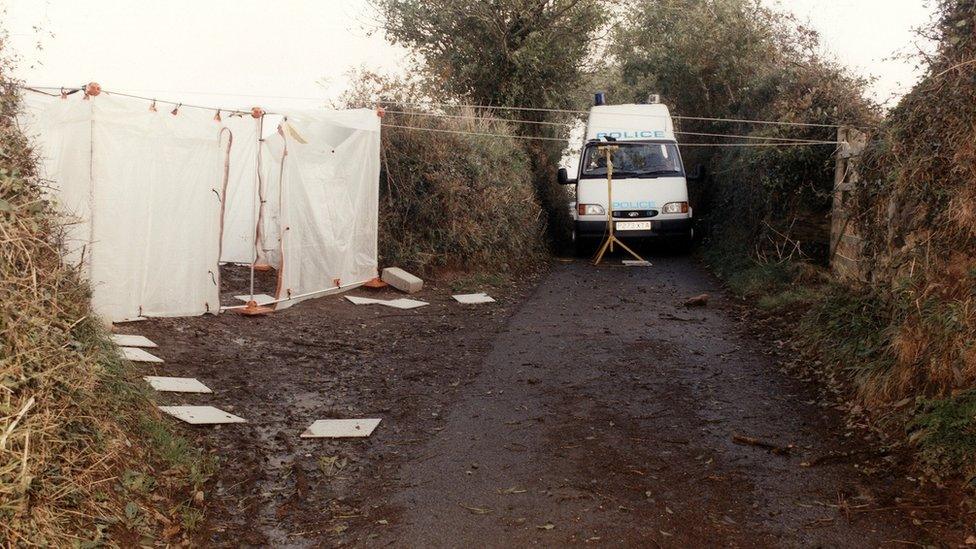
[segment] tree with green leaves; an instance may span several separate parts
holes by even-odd
[[[597,33],[604,28],[608,14],[603,0],[372,0],[383,16],[385,32],[392,42],[406,46],[419,56],[420,66],[431,85],[431,94],[467,100],[483,105],[561,108],[577,106],[579,84],[588,72],[587,59]]]
[[[596,68],[591,55],[598,35],[605,30],[609,19],[608,0],[372,0],[384,20],[384,29],[389,40],[407,47],[416,54],[419,70],[426,82],[428,95],[432,98],[496,107],[509,106],[550,109],[578,109],[587,93],[586,85]],[[531,160],[537,192],[549,215],[550,232],[556,237],[567,227],[566,194],[555,182],[554,174],[565,145],[557,141],[525,140],[524,144]],[[521,136],[566,138],[569,126],[516,123],[514,129]],[[572,116],[544,111],[515,111],[500,109],[492,111],[494,116],[532,120],[538,122],[571,120]]]

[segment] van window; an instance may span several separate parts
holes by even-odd
[[[619,143],[613,143],[618,147],[612,156],[614,175],[632,177],[649,177],[683,175],[683,170],[676,144],[672,143]],[[586,146],[583,162],[582,178],[606,177],[607,172],[605,152],[596,143]]]

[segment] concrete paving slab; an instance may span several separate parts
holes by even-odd
[[[153,389],[162,392],[204,393],[213,393],[211,389],[195,378],[170,377],[156,376],[144,376],[144,380],[148,382]]]
[[[429,305],[429,303],[422,301],[404,298],[389,300],[385,300],[352,296],[345,296],[347,300],[358,305],[366,305],[375,304],[382,305],[399,309],[411,309]]]
[[[111,334],[111,339],[116,345],[126,347],[158,348],[157,344],[145,337],[140,335],[122,334]]]
[[[347,300],[354,304],[359,305],[382,303],[384,302],[384,300],[355,296],[350,296],[346,295],[348,296],[344,296]]]
[[[196,425],[203,424],[214,424],[243,423],[247,421],[244,419],[212,406],[159,406],[160,410],[187,423]]]
[[[496,301],[485,293],[475,293],[473,294],[461,294],[452,296],[457,302],[464,304],[479,304],[495,302]]]
[[[337,420],[317,420],[301,434],[301,438],[355,438],[368,437],[375,430],[376,426],[380,423],[381,419],[341,419]]]
[[[164,360],[142,349],[133,347],[121,347],[120,349],[122,357],[127,360],[135,362],[160,363],[164,363]]]
[[[429,305],[429,303],[421,301],[403,298],[394,300],[380,302],[379,304],[400,309],[412,309]]]

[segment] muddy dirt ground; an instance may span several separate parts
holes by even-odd
[[[211,404],[246,418],[249,423],[216,427],[179,426],[183,433],[220,457],[220,467],[207,495],[207,520],[195,542],[214,546],[507,546],[583,544],[678,547],[703,545],[853,547],[956,545],[967,535],[958,515],[940,494],[921,490],[904,465],[905,457],[878,452],[869,434],[848,428],[840,413],[818,399],[817,387],[784,374],[777,345],[758,337],[744,312],[692,258],[657,255],[651,267],[591,266],[581,261],[554,264],[547,272],[501,288],[477,283],[463,290],[487,291],[499,301],[489,305],[458,305],[448,283],[428,285],[417,297],[432,304],[412,311],[354,305],[337,295],[306,302],[269,317],[245,318],[233,314],[185,319],[158,319],[117,327],[117,332],[145,334],[157,342],[165,364],[144,369],[158,375],[195,376],[215,390],[213,395],[160,395],[161,404]],[[316,418],[382,417],[379,428],[368,439],[300,439],[299,434]],[[706,308],[685,308],[685,298],[705,292],[712,296]],[[400,297],[390,288],[377,293],[355,289],[350,295]]]

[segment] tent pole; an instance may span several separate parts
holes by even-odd
[[[305,293],[277,299],[267,302],[265,306],[303,298],[319,294],[325,294],[328,292],[338,292],[345,289],[364,286],[370,281],[366,280],[337,286],[320,290],[316,290]],[[229,306],[221,307],[221,311],[232,311],[236,312],[247,309],[248,305],[240,305],[236,306]]]
[[[255,192],[257,199],[256,204],[259,212],[262,206],[260,199],[261,195],[260,184],[261,186],[261,146],[263,131],[263,115],[257,118],[257,123],[258,129],[257,133],[256,162]],[[259,225],[261,218],[259,213],[255,217],[255,229],[253,233],[254,238],[253,243],[253,257],[250,269],[250,289],[249,287],[251,301],[254,301],[255,268],[258,258],[258,250],[259,240],[258,236],[260,229]]]
[[[251,115],[257,122],[257,135],[255,185],[258,211],[251,210],[255,215],[255,223],[253,235],[253,258],[250,269],[250,301],[242,308],[233,309],[236,313],[248,316],[259,316],[271,314],[274,310],[273,308],[257,304],[254,299],[255,270],[258,259],[261,228],[263,201],[263,193],[261,181],[261,145],[263,141],[263,118],[266,112],[258,106],[251,109]]]

